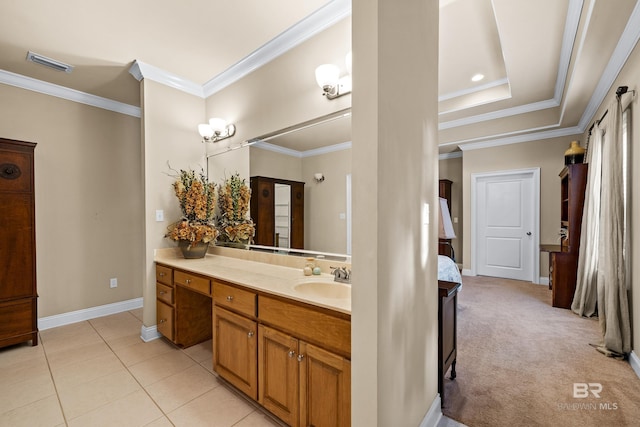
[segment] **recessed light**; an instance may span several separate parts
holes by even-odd
[[[478,82],[482,80],[485,76],[482,74],[476,74],[470,79],[474,82]]]

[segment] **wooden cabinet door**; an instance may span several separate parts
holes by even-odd
[[[173,307],[158,300],[157,301],[157,331],[167,338],[172,341],[174,340],[174,309]]]
[[[263,179],[259,178],[251,178],[251,189],[252,191],[250,209],[251,209],[251,216],[255,224],[255,232],[254,241],[256,245],[274,246],[275,242],[275,226],[274,217],[275,213],[274,196],[274,185],[273,180]]]
[[[291,183],[291,237],[290,248],[304,249],[304,183]]]
[[[251,398],[257,400],[258,396],[257,369],[257,337],[256,332],[257,326],[256,322],[228,311],[214,305],[213,315],[214,331],[214,355],[213,359],[214,369],[217,373]]]
[[[310,344],[301,341],[299,346],[300,372],[300,426],[327,427],[345,427],[350,426],[350,410],[351,406],[350,389],[351,368],[349,360]]]
[[[258,331],[258,353],[259,403],[271,412],[291,426],[296,426],[298,421],[299,395],[299,377],[297,356],[298,340],[289,335],[260,324]]]

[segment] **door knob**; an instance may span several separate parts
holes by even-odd
[[[530,236],[533,234],[530,232],[525,233],[528,235],[526,236]]]

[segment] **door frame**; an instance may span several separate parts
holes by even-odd
[[[475,173],[471,173],[471,204],[470,208],[471,224],[471,234],[470,238],[471,254],[471,276],[477,276],[477,253],[478,235],[479,231],[477,225],[477,193],[479,180],[494,177],[507,177],[511,175],[529,175],[533,182],[532,201],[533,211],[533,224],[532,273],[531,282],[535,284],[540,284],[540,182],[540,167],[531,168]]]

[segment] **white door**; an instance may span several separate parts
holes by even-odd
[[[517,171],[478,175],[474,175],[475,191],[475,232],[471,237],[474,238],[476,274],[497,277],[538,282],[538,273],[534,274],[535,269],[539,268],[538,234],[539,202],[539,169],[523,171]]]

